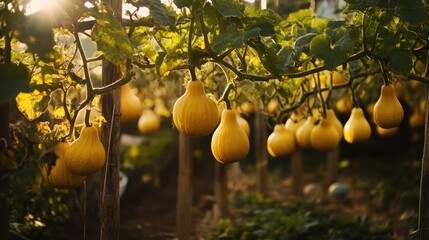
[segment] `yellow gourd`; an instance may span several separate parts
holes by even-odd
[[[352,144],[355,143],[363,142],[369,139],[371,135],[371,129],[370,125],[366,119],[364,115],[363,110],[360,108],[353,108],[350,117],[344,126],[344,138],[347,142]]]
[[[297,146],[295,137],[293,133],[286,129],[284,124],[277,124],[274,128],[274,130],[269,136],[267,140],[267,149],[270,155],[274,157],[283,157],[292,155],[297,149]]]
[[[348,96],[343,97],[336,102],[335,107],[341,114],[348,114],[352,111],[353,107],[353,101],[352,97],[348,95]]]
[[[321,119],[318,125],[316,126],[311,130],[310,141],[312,148],[322,151],[331,151],[335,149],[338,145],[340,141],[340,138],[336,129],[330,122],[324,119]]]
[[[334,85],[342,84],[347,82],[346,78],[339,72],[338,71],[334,71],[332,78],[333,84]]]
[[[106,158],[105,150],[99,138],[97,129],[92,126],[82,128],[80,135],[70,146],[65,153],[65,157],[64,155],[66,165],[72,173],[77,175],[84,176],[92,175],[98,171],[104,166]]]
[[[152,110],[151,109],[147,109],[145,110],[144,110],[138,121],[138,129],[141,133],[148,134],[156,132],[160,129],[161,124],[161,120],[159,116]]]
[[[394,86],[392,84],[388,85],[383,85],[381,89],[381,93],[379,98],[374,107],[373,113],[374,121],[377,125],[381,127],[386,129],[395,127],[399,126],[402,121],[404,116],[404,112],[402,106],[399,101],[396,95]]]
[[[213,134],[211,142],[211,149],[214,156],[217,161],[224,164],[236,162],[244,160],[247,155],[249,151],[250,145],[248,137],[244,130],[239,126],[236,118],[236,114],[233,110],[227,109],[223,110],[221,120],[219,125]]]
[[[196,137],[205,136],[211,133],[217,125],[219,118],[219,112],[218,107],[215,102],[206,95],[204,89],[204,84],[200,81],[188,81],[185,93],[176,101],[173,107],[173,122],[179,131],[187,135]]]
[[[235,111],[236,115],[237,121],[240,127],[246,132],[247,136],[251,135],[250,134],[250,126],[246,119],[243,118],[238,111]]]
[[[330,122],[330,123],[336,130],[339,136],[340,140],[342,139],[343,133],[343,128],[342,124],[337,117],[333,109],[327,109],[326,116],[326,121]]]
[[[81,187],[85,180],[85,176],[79,176],[72,173],[70,171],[66,166],[64,156],[66,151],[70,145],[68,142],[60,142],[55,145],[54,150],[56,157],[55,165],[51,167],[47,164],[39,165],[41,169],[42,173],[42,177],[45,182],[51,186],[55,188],[62,189],[67,189]]]
[[[295,111],[297,112],[293,112],[287,120],[285,124],[285,128],[295,135],[296,135],[297,129],[302,125],[305,123],[305,119],[303,115],[300,111]]]
[[[248,101],[244,102],[243,102],[240,107],[243,113],[248,114],[253,114],[255,112],[255,108],[253,104],[254,103],[252,103]]]
[[[279,109],[279,105],[278,103],[275,99],[271,99],[267,106],[267,111],[268,113],[276,115],[279,111],[280,107]]]
[[[299,147],[304,148],[310,148],[311,146],[310,138],[311,132],[314,127],[314,123],[315,121],[314,117],[310,116],[308,116],[303,125],[300,126],[297,130],[296,135],[296,139]]]
[[[132,122],[134,122],[138,120],[141,114],[142,110],[142,105],[140,100],[131,90],[129,83],[122,86],[121,85],[120,93],[120,97],[121,113],[120,120],[121,124],[126,124]]]
[[[412,129],[416,129],[421,128],[424,126],[425,122],[425,115],[424,111],[422,111],[418,106],[413,112],[409,118],[408,121],[409,125]]]

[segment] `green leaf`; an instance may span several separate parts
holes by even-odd
[[[105,55],[106,59],[115,64],[125,63],[127,59],[131,59],[133,55],[133,49],[130,41],[124,29],[118,20],[101,5],[100,6],[100,12],[93,13],[96,19],[96,23],[92,30],[92,38],[97,44],[98,50],[102,51]]]
[[[212,1],[213,5],[222,16],[228,18],[228,17],[232,17],[239,18],[239,19],[243,18],[244,6],[239,0],[214,0]]]
[[[428,17],[429,17],[421,1],[417,0],[398,0],[394,10],[394,14],[399,17],[400,17],[402,21],[407,22],[411,24],[417,25],[421,24],[425,21],[427,21]]]
[[[246,31],[252,31],[256,28],[259,29],[258,32],[258,36],[271,36],[275,35],[275,31],[274,27],[271,23],[264,21],[255,21],[257,22],[253,22],[246,26]]]
[[[281,49],[277,54],[279,57],[280,61],[279,66],[280,68],[289,67],[294,67],[295,65],[295,63],[298,59],[294,50],[292,47],[285,47]]]
[[[280,16],[274,12],[272,10],[268,9],[263,10],[259,8],[254,6],[250,6],[245,9],[244,13],[244,17],[249,18],[253,20],[262,21],[267,22],[274,26],[279,24],[282,20]]]
[[[128,2],[138,7],[145,7],[149,9],[150,16],[152,16],[155,23],[164,26],[168,26],[174,28],[175,26],[175,22],[174,17],[170,16],[169,12],[167,10],[160,0],[129,0]],[[179,4],[183,2],[190,2],[193,0],[188,0],[186,1],[180,1],[180,3]]]
[[[20,42],[26,43],[30,51],[37,54],[40,59],[45,62],[50,62],[54,60],[54,52],[53,48],[55,44],[52,23],[47,18],[45,12],[41,11],[36,13],[29,16],[18,29],[16,34]]]
[[[399,73],[402,73],[406,74],[410,73],[413,64],[412,57],[412,52],[408,50],[404,49],[397,48],[389,52],[389,61],[392,71]]]
[[[234,22],[226,27],[224,31],[221,32],[214,42],[213,50],[218,53],[220,53],[224,50],[229,47],[235,48],[239,48],[243,46],[243,34],[238,31],[237,26]]]
[[[347,30],[341,29],[331,30],[333,29],[327,29],[326,34],[316,36],[312,40],[310,44],[310,55],[324,60],[325,67],[329,70],[333,70],[339,65],[346,61],[350,53],[353,52],[354,45],[351,39]]]
[[[327,35],[323,34],[324,35],[318,35],[313,38],[310,43],[310,53],[311,55],[325,60],[329,58],[331,54],[332,51],[330,47],[331,43],[330,39]]]
[[[173,1],[177,8],[190,7],[194,2],[194,0],[175,0]]]
[[[12,99],[16,97],[19,92],[31,92],[32,90],[29,83],[30,79],[29,74],[27,69],[24,65],[6,64],[0,64],[0,70],[1,74],[0,81],[0,104],[8,102]]]
[[[292,45],[296,53],[300,53],[303,52],[308,53],[310,49],[310,43],[312,40],[316,35],[316,33],[309,33],[307,34],[302,36],[296,39],[296,40]]]
[[[46,93],[45,91],[44,93],[37,91],[39,90],[35,90],[31,93],[19,93],[16,99],[18,109],[22,112],[27,119],[31,121],[32,120],[37,119],[41,115],[44,113],[48,106],[50,98],[49,97]]]

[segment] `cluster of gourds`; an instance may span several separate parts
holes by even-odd
[[[80,130],[80,134],[78,138],[71,143],[65,142],[60,142],[55,145],[54,149],[54,153],[56,157],[55,161],[53,165],[46,163],[40,165],[43,180],[54,188],[65,189],[80,187],[84,182],[86,177],[97,172],[104,166],[106,159],[106,155],[105,150],[100,140],[99,135],[100,129],[95,126],[84,126],[84,115],[87,111],[82,110],[78,112],[75,122],[76,129]],[[121,124],[125,124],[137,121],[138,130],[142,133],[153,133],[159,130],[161,122],[159,116],[150,109],[143,110],[140,100],[131,90],[129,84],[126,84],[121,87],[121,115],[120,120]],[[90,122],[94,122],[95,118],[101,116],[100,112],[91,109],[90,114]]]
[[[209,134],[214,131],[211,141],[211,148],[213,155],[217,161],[224,164],[236,162],[243,160],[248,154],[250,146],[248,135],[250,132],[250,128],[246,120],[241,117],[238,112],[232,109],[224,109],[216,104],[217,103],[207,96],[204,89],[204,84],[198,80],[194,80],[187,83],[185,92],[175,103],[173,107],[173,120],[174,124],[179,131],[184,134],[193,137],[201,137]]]
[[[54,148],[54,153],[56,157],[55,161],[53,165],[46,163],[40,165],[43,180],[53,187],[61,189],[75,188],[81,186],[84,182],[86,177],[97,172],[104,166],[106,159],[106,155],[105,150],[100,140],[97,128],[93,126],[85,126],[82,129],[78,138],[71,143],[65,142],[58,142]]]
[[[354,107],[351,111],[351,115],[343,127],[332,109],[326,109],[326,118],[316,119],[310,115],[304,118],[302,113],[298,112],[293,112],[285,124],[277,124],[274,128],[273,133],[268,137],[267,144],[267,148],[271,156],[276,157],[292,155],[298,148],[306,149],[311,148],[322,151],[330,151],[336,148],[343,137],[347,142],[351,144],[363,142],[369,139],[371,135],[371,127],[365,116],[362,108],[358,107]],[[402,122],[404,115],[403,109],[396,95],[394,85],[390,84],[382,85],[380,96],[372,109],[373,119],[378,128],[386,130],[387,129],[397,128]]]

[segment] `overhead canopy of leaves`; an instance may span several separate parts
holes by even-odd
[[[107,60],[115,64],[125,63],[127,59],[131,59],[133,54],[133,49],[130,41],[124,29],[121,25],[119,21],[102,5],[100,5],[100,12],[93,13],[96,18],[96,23],[92,30],[91,38],[97,43],[98,50],[103,52]]]
[[[339,65],[346,61],[351,53],[353,52],[354,46],[353,42],[350,38],[348,31],[343,28],[339,28],[333,29],[330,28],[325,31],[325,34],[318,35],[313,38],[310,43],[310,55],[324,60],[325,68],[329,70],[333,70]]]
[[[245,8],[243,4],[238,0],[213,0],[212,2],[214,7],[215,7],[220,14],[221,15],[226,18],[232,17],[241,19],[242,17],[243,19],[243,13]]]
[[[213,50],[216,52],[220,53],[229,47],[234,48],[239,48],[243,47],[246,42],[252,39],[257,38],[260,34],[261,30],[258,26],[253,26],[245,30],[238,29],[237,25],[234,23],[229,24],[219,35],[216,39],[214,43]]]
[[[128,0],[127,2],[137,7],[145,7],[149,9],[150,16],[152,16],[155,23],[162,26],[168,26],[172,28],[176,27],[175,26],[175,20],[173,16],[171,16],[163,4],[162,4],[160,0]],[[183,1],[174,1],[179,3],[176,3],[180,5],[183,7],[188,5],[188,4],[193,2],[193,0],[189,0]]]
[[[173,1],[177,8],[189,7],[193,4],[195,0],[175,0]]]
[[[0,70],[1,74],[0,81],[0,104],[8,102],[16,96],[20,92],[30,92],[33,90],[30,86],[30,77],[27,69],[25,65],[5,64],[0,64]]]

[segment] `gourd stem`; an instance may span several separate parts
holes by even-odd
[[[326,117],[326,106],[323,95],[321,89],[321,83],[319,75],[319,72],[317,72],[316,75],[316,80],[315,80],[318,92],[322,105],[322,115],[325,120]]]
[[[84,123],[85,121],[85,126],[87,127],[91,126],[90,122],[90,118],[91,108],[90,104],[88,104],[86,109]]]
[[[197,81],[198,80],[195,72],[195,67],[193,67],[189,68],[189,69],[191,77],[191,81]]]
[[[364,51],[368,51],[368,47],[366,41],[366,31],[365,27],[366,29],[365,23],[366,25],[366,9],[363,13],[362,24],[362,38]]]
[[[218,63],[217,64],[222,70],[225,76],[227,81],[227,85],[223,93],[221,99],[220,97],[220,101],[225,101],[227,109],[231,109],[231,104],[228,98],[230,93],[234,86],[233,80],[232,82],[231,80],[227,70],[226,67]]]
[[[350,86],[350,88],[352,95],[353,102],[355,105],[355,107],[359,108],[360,106],[359,101],[356,95],[354,88],[354,86]]]
[[[201,29],[203,34],[204,44],[206,46],[204,46],[206,50],[209,50],[210,48],[210,46],[208,38],[207,30],[204,22],[203,15],[202,11],[201,11],[198,17],[199,17],[200,25],[201,25]]]
[[[379,64],[381,71],[384,82],[384,86],[385,84],[386,86],[390,84],[389,77],[384,66],[383,62],[381,60],[377,59],[377,61]]]
[[[193,31],[194,19],[194,15],[192,15],[189,29],[188,41],[187,45],[188,43],[187,49],[188,47],[188,60],[192,63],[190,64],[194,65],[192,62],[193,57],[192,54],[192,37]]]

